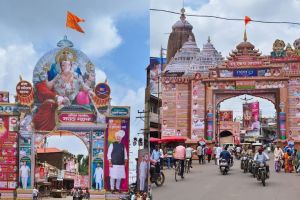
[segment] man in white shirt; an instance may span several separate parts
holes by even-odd
[[[23,161],[23,163],[20,169],[20,173],[22,185],[23,189],[27,189],[28,178],[30,175],[30,168],[26,165],[26,161]]]
[[[191,159],[189,160],[191,168],[192,168],[192,157],[194,150],[192,147],[188,146],[186,149],[186,159]]]
[[[144,155],[141,162],[139,166],[139,175],[140,191],[145,191],[145,182],[147,178],[148,170],[148,155]]]
[[[203,154],[202,147],[200,144],[197,148],[197,153],[199,160],[199,164],[203,163],[202,162],[202,158],[203,156],[202,152]]]
[[[96,190],[102,190],[103,173],[103,169],[100,167],[100,163],[98,163],[94,173],[95,182],[96,186]]]
[[[125,135],[125,131],[124,130],[120,130],[115,133],[115,137],[116,141],[110,144],[108,149],[107,158],[109,161],[109,166],[110,186],[112,191],[116,190],[114,189],[116,184],[116,188],[120,193],[120,190],[121,180],[126,178],[125,170],[125,166],[128,162],[128,158],[126,149],[125,145],[121,143],[122,139]]]
[[[219,165],[219,161],[221,152],[222,152],[222,148],[218,145],[216,149],[216,153],[217,165]]]

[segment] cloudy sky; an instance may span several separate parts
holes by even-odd
[[[15,94],[15,86],[19,79],[19,75],[22,75],[23,79],[31,81],[34,67],[40,57],[50,50],[56,47],[56,43],[66,34],[70,40],[74,43],[74,47],[85,52],[97,68],[97,82],[103,81],[107,78],[112,90],[112,101],[113,105],[128,105],[132,107],[131,124],[131,135],[136,134],[143,125],[142,121],[135,118],[138,109],[143,111],[144,105],[145,68],[148,64],[149,52],[149,1],[131,0],[122,1],[114,0],[99,1],[95,0],[79,0],[75,1],[67,0],[28,0],[24,1],[12,0],[2,0],[0,3],[0,28],[1,32],[0,43],[0,90],[4,90],[9,91],[12,95]],[[86,23],[79,23],[86,33],[84,34],[71,30],[65,29],[66,14],[68,10],[85,19]],[[61,142],[61,139],[54,139],[52,143]],[[77,145],[76,139],[71,141],[75,141]]]
[[[244,16],[249,16],[253,19],[257,20],[274,21],[288,21],[299,22],[300,4],[300,0],[250,0],[197,0],[185,0],[184,3],[187,14],[213,15],[230,18],[244,18]],[[193,25],[193,29],[198,47],[202,48],[203,44],[206,43],[209,35],[216,49],[222,53],[223,57],[228,56],[231,51],[243,40],[244,25],[244,21],[227,21],[209,18],[187,17],[187,20]],[[262,24],[251,22],[247,25],[247,30],[248,40],[258,49],[264,54],[271,54],[273,42],[277,39],[281,39],[288,43],[292,44],[296,39],[300,38],[300,26],[279,24]],[[160,55],[160,47],[166,48],[169,34],[172,30],[172,25],[179,20],[179,15],[154,11],[150,11],[150,55],[155,57]],[[150,0],[150,7],[154,9],[162,9],[179,12],[183,4],[183,0]],[[221,109],[233,109],[236,116],[241,114],[241,110],[242,106],[238,96],[221,104]],[[258,100],[263,108],[263,116],[274,116],[274,105],[268,101],[258,98],[254,98],[253,101]],[[237,105],[238,102],[240,106],[233,107],[230,105]]]

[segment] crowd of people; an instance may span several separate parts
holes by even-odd
[[[185,148],[185,159],[190,159],[191,165],[192,168],[192,158],[197,155],[199,163],[201,165],[212,162],[210,161],[215,159],[215,164],[218,165],[221,153],[226,148],[216,144],[213,148],[208,146],[204,143],[199,143],[197,147],[193,149],[193,146],[188,144],[184,144]],[[285,172],[300,172],[300,152],[295,148],[288,145],[281,149],[278,145],[274,150],[274,162],[279,160],[283,163],[281,165]],[[156,150],[152,156],[156,160],[161,164],[159,166],[161,170],[165,167],[169,169],[173,168],[176,158],[175,152],[176,146],[170,145],[160,149],[158,145],[156,145]],[[260,153],[261,151],[263,156],[267,157],[265,160],[269,159],[269,157],[265,155],[263,148],[255,149],[254,147],[238,145],[234,147],[226,147],[231,156],[231,161],[233,158],[233,156],[240,157],[244,155],[256,159],[261,159]]]

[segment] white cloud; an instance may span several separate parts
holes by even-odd
[[[121,85],[116,85],[112,83],[113,87],[112,88],[112,105],[129,106],[131,107],[131,113],[130,118],[131,122],[130,127],[131,138],[136,137],[137,137],[137,133],[140,133],[142,128],[144,127],[144,122],[140,119],[135,118],[139,115],[137,110],[141,111],[145,108],[144,107],[145,88],[143,87],[140,88],[135,91],[129,88],[125,88]]]
[[[36,63],[39,56],[34,48],[32,42],[27,44],[15,44],[0,48],[0,89],[3,90],[9,91],[11,95],[16,94],[15,87],[19,80],[19,76],[22,75],[22,78],[30,82],[32,81],[32,77],[33,69]],[[9,98],[12,99],[14,98]]]
[[[121,36],[118,33],[118,31],[115,25],[113,20],[109,17],[105,17],[105,18],[96,19],[92,22],[88,32],[86,34],[87,40],[82,43],[82,50],[88,55],[92,57],[100,57],[108,53],[113,49],[117,47],[121,44],[122,40]]]
[[[223,17],[242,18],[247,15],[256,20],[281,21],[298,21],[298,14],[300,11],[300,1],[294,0],[285,1],[275,0],[254,0],[250,1],[230,0],[212,0],[207,3],[197,6],[193,4],[192,9],[186,2],[186,13],[189,14],[215,15]],[[208,18],[190,17],[186,19],[194,26],[193,31],[195,35],[198,46],[202,49],[202,44],[206,43],[208,36],[211,36],[212,42],[218,51],[221,51],[223,56],[227,56],[235,47],[238,44],[242,41],[244,28],[244,22],[228,21]],[[280,24],[262,24],[251,22],[247,26],[248,40],[265,54],[269,54],[272,49],[272,44],[277,38],[282,39],[286,42],[293,43],[295,39],[299,38],[300,34],[300,26],[295,26]],[[167,47],[168,34],[172,31],[172,25],[179,19],[179,15],[170,14],[151,11],[150,16],[150,24],[151,50],[150,52],[151,56],[158,56],[161,45]],[[173,0],[166,0],[162,1],[156,0],[151,0],[151,8],[165,9],[179,12],[182,5],[180,2],[174,4]]]
[[[95,69],[96,77],[96,84],[102,82],[104,82],[105,81],[107,77],[104,71],[103,71],[98,68]]]

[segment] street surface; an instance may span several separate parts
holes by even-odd
[[[261,182],[257,181],[257,179],[250,176],[250,173],[243,173],[240,169],[240,161],[234,159],[234,165],[230,170],[228,175],[221,175],[219,168],[215,165],[213,161],[204,165],[199,165],[197,160],[193,160],[193,167],[190,174],[185,174],[185,178],[176,182],[174,178],[174,169],[167,170],[165,167],[164,172],[166,176],[166,180],[163,186],[158,188],[153,184],[152,186],[153,200],[166,200],[170,199],[175,200],[191,200],[196,199],[215,200],[219,199],[230,200],[245,200],[264,199],[268,200],[299,199],[300,195],[300,174],[293,173],[289,174],[282,171],[278,174],[274,170],[273,156],[269,162],[271,174],[269,179],[266,180],[266,185],[264,188]]]

